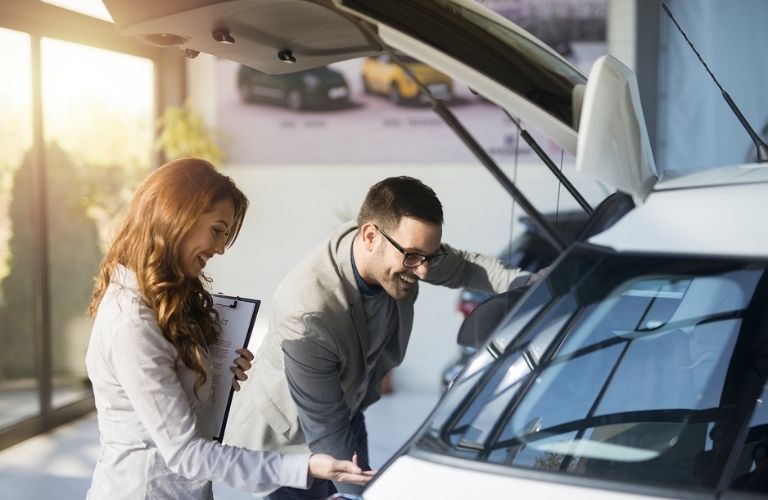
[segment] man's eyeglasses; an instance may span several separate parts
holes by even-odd
[[[409,268],[416,268],[426,263],[433,267],[437,266],[447,254],[443,246],[441,244],[440,249],[437,253],[430,255],[425,255],[408,251],[406,250],[386,233],[374,224],[374,227],[404,256],[403,262],[403,266]]]

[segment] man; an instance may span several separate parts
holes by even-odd
[[[477,254],[459,251],[441,243],[443,218],[442,205],[431,188],[411,177],[392,177],[371,186],[355,222],[345,224],[306,257],[285,278],[276,290],[268,333],[255,358],[250,379],[235,405],[228,426],[226,442],[250,448],[325,453],[341,459],[355,456],[362,468],[368,469],[367,437],[362,411],[379,398],[378,387],[383,377],[403,360],[413,324],[414,305],[420,280],[455,288],[462,287],[499,292],[528,283],[531,274],[515,269],[506,269],[500,261]],[[330,481],[315,481],[311,490],[279,489],[269,499],[308,498],[324,499],[336,490]],[[340,491],[356,493],[360,487],[336,484]]]

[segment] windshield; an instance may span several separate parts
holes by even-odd
[[[499,328],[490,343],[448,393],[433,417],[432,428],[418,446],[487,462],[574,475],[648,484],[710,489],[722,484],[744,489],[758,469],[757,455],[768,448],[768,412],[763,406],[762,390],[768,370],[768,333],[765,302],[768,285],[765,262],[731,261],[615,255],[581,245],[574,247],[553,272]]]

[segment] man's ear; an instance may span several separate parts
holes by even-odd
[[[378,234],[378,231],[374,224],[369,222],[370,223],[364,223],[360,229],[360,232],[364,247],[366,251],[370,251],[373,249],[376,238]]]

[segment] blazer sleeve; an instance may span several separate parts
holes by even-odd
[[[516,288],[527,284],[531,274],[518,268],[507,268],[500,260],[476,253],[456,249],[444,243],[447,255],[439,265],[431,269],[425,281],[429,283],[455,288],[464,287],[479,291],[491,293],[500,293],[512,288]]]
[[[308,468],[309,454],[282,454],[271,452],[260,452],[221,444],[201,437],[196,430],[196,419],[176,372],[176,350],[162,335],[157,325],[138,317],[118,327],[112,339],[111,362],[116,375],[133,409],[171,471],[188,479],[202,479],[223,482],[235,488],[255,492],[267,492],[281,486],[308,488]]]
[[[350,460],[358,447],[358,439],[350,424],[352,416],[344,398],[339,370],[340,359],[336,349],[320,338],[331,338],[316,318],[305,318],[300,322],[307,331],[290,339],[283,340],[282,345],[286,378],[291,395],[297,406],[299,421],[310,449],[313,453],[324,453],[340,459]],[[358,493],[363,489],[359,486],[334,482],[337,490],[344,493]],[[359,466],[365,470],[370,468],[361,456]]]

